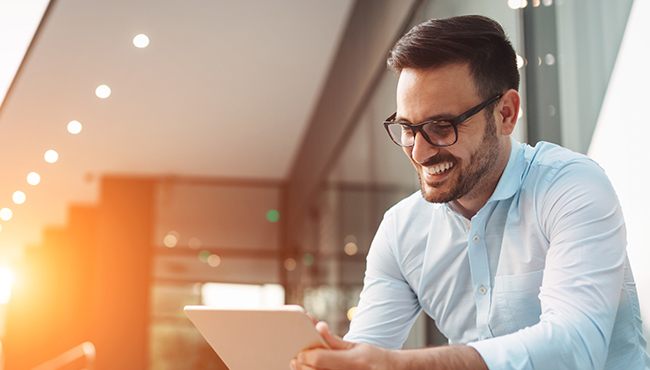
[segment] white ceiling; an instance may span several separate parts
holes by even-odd
[[[0,182],[0,207],[12,207],[15,216],[10,222],[1,222],[0,253],[37,241],[44,225],[64,224],[66,209],[70,203],[95,202],[98,189],[97,177],[107,173],[188,175],[282,180],[287,176],[328,72],[351,9],[352,0],[276,0],[272,1],[158,0],[60,0],[53,3],[16,81],[0,112],[0,151],[2,178]],[[140,32],[151,37],[151,45],[145,49],[134,48],[130,39]],[[40,172],[43,178],[41,185],[27,188],[24,175],[33,170]],[[66,124],[73,119],[81,121],[85,128],[80,135],[72,136],[66,132]],[[60,152],[60,162],[51,165],[43,162],[43,153],[51,147]],[[93,92],[101,83],[109,84],[113,93],[107,100],[99,100]],[[11,194],[18,188],[27,192],[27,202],[19,206],[11,204]]]

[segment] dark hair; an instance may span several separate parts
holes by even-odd
[[[398,72],[405,68],[425,69],[439,67],[454,63],[468,63],[479,96],[487,100],[490,96],[508,89],[518,89],[519,81],[519,74],[516,62],[516,56],[512,46],[500,25],[495,21],[486,17],[475,15],[469,15],[442,19],[429,20],[414,27],[397,42],[390,52],[387,62],[388,66]]]

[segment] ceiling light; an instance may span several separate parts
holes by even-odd
[[[139,34],[134,37],[132,41],[134,46],[138,48],[145,48],[149,46],[150,40],[148,36],[144,34]]]
[[[27,176],[27,183],[30,185],[35,186],[39,184],[41,180],[41,178],[39,174],[35,172],[29,172]]]
[[[13,192],[12,198],[13,202],[18,205],[23,204],[25,203],[26,199],[26,194],[22,191],[18,191],[20,190]]]
[[[4,221],[9,221],[13,217],[13,213],[11,209],[7,208],[3,208],[1,209],[0,210],[0,219]]]
[[[44,155],[44,158],[46,162],[52,164],[57,162],[59,158],[59,154],[54,150],[52,149],[50,149],[46,151]]]
[[[67,125],[67,130],[70,134],[75,135],[79,134],[82,130],[82,125],[79,121],[75,120],[71,120]]]
[[[96,96],[101,99],[105,99],[111,96],[111,89],[108,85],[102,84],[97,87],[95,91]]]

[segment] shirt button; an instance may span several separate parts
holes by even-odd
[[[478,290],[481,295],[485,295],[487,292],[487,288],[485,286],[481,285],[478,289]]]
[[[478,242],[480,239],[479,235],[475,235],[473,238],[473,240],[474,242]]]

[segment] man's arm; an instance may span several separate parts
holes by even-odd
[[[388,211],[383,219],[373,240],[368,254],[363,289],[360,296],[359,304],[345,339],[349,341],[373,344],[385,348],[400,348],[406,339],[412,325],[421,309],[416,295],[403,275],[399,263],[399,257],[394,247],[395,221],[394,216]]]

